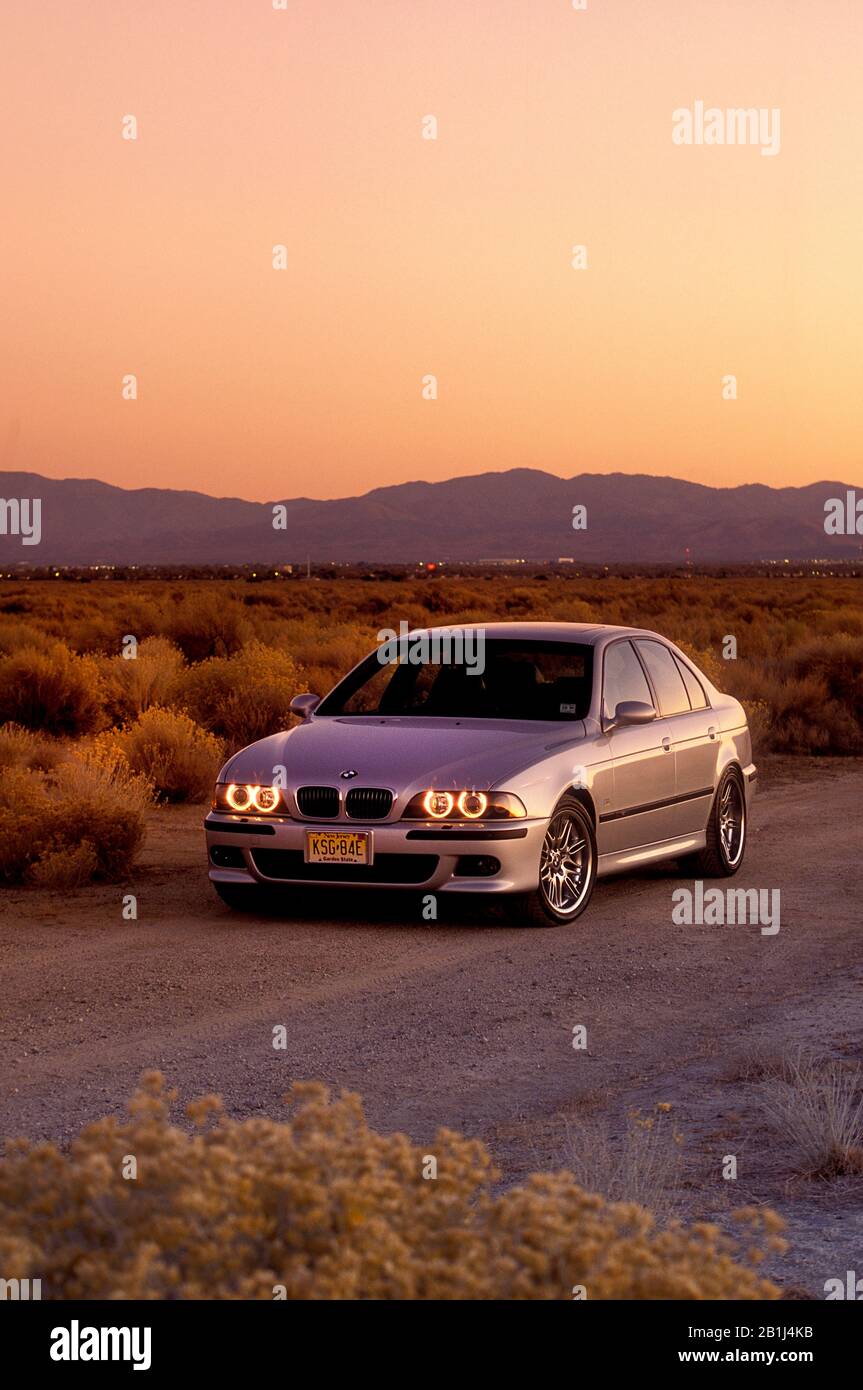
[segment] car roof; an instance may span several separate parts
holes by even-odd
[[[595,645],[616,637],[625,636],[660,637],[657,633],[644,629],[615,625],[557,622],[530,622],[455,623],[437,627],[412,629],[413,634],[427,633],[431,634],[464,631],[482,631],[486,636],[507,639],[531,639],[551,641],[569,641]]]

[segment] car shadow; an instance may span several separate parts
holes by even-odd
[[[501,899],[468,894],[435,893],[431,890],[413,889],[377,891],[370,889],[284,887],[265,891],[249,912],[224,910],[226,921],[269,921],[300,925],[340,925],[346,928],[384,926],[415,928],[445,927],[482,930],[492,928],[519,928],[521,924]],[[661,882],[686,881],[687,875],[673,860],[642,867],[598,881],[592,905],[587,908],[583,921],[589,920],[593,903],[598,904],[607,893],[632,891],[634,886]]]
[[[486,899],[480,901],[470,895],[437,894],[415,890],[357,891],[346,888],[328,889],[276,889],[261,896],[248,913],[224,909],[226,921],[270,920],[301,925],[315,924],[342,925],[346,928],[361,926],[385,926],[420,927],[451,926],[480,929],[495,926],[511,926],[512,922],[504,907]],[[213,906],[218,912],[219,902],[214,898]]]

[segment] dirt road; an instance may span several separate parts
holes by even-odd
[[[740,1055],[800,1043],[841,1058],[863,1058],[861,887],[863,762],[788,760],[773,765],[756,804],[747,859],[734,886],[781,890],[781,930],[771,936],[754,926],[674,926],[671,893],[682,883],[673,868],[600,883],[586,917],[570,928],[529,932],[465,911],[426,924],[417,898],[333,898],[318,907],[300,901],[297,920],[234,916],[215,899],[206,881],[199,808],[156,811],[141,865],[127,884],[66,894],[4,890],[0,902],[2,1131],[64,1141],[89,1120],[121,1108],[143,1069],[159,1066],[185,1097],[217,1090],[232,1114],[275,1113],[291,1080],[315,1078],[362,1092],[371,1122],[384,1130],[403,1129],[425,1142],[441,1124],[487,1138],[509,1182],[533,1168],[562,1165],[564,1117],[599,1112],[618,1130],[630,1107],[670,1102],[686,1140],[688,1210],[721,1211],[730,1199],[717,1171],[725,1152],[743,1155],[733,1204],[748,1196],[777,1205],[797,1228],[798,1242],[778,1274],[817,1293],[825,1278],[859,1264],[863,1224],[859,1182],[842,1179],[829,1193],[793,1184],[793,1158],[763,1120],[758,1079],[741,1079]],[[122,896],[136,894],[139,919],[123,921]],[[573,1027],[587,1028],[587,1050],[573,1049]],[[277,1024],[287,1028],[287,1049],[272,1047]]]

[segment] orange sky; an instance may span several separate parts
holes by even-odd
[[[285,12],[261,0],[3,0],[0,34],[3,331],[0,346],[0,467],[259,498],[346,495],[384,484],[527,465],[562,474],[614,470],[666,473],[714,484],[859,479],[863,122],[860,117],[863,8],[857,0],[590,0],[582,13],[567,0],[288,0]],[[709,105],[781,108],[781,153],[770,159],[751,147],[677,147],[671,141],[671,111],[700,99]],[[587,244],[588,271],[570,268],[572,244]],[[139,400],[121,399],[123,374],[138,374]],[[722,376],[737,374],[739,400],[722,401]],[[271,269],[273,244],[288,246],[288,270]],[[422,400],[421,378],[437,375],[439,400]],[[438,141],[420,139],[424,115],[438,117]],[[138,117],[138,141],[120,138],[125,114]]]

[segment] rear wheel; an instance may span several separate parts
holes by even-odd
[[[515,896],[508,901],[510,915],[519,926],[547,928],[573,921],[586,909],[591,897],[596,877],[596,843],[591,820],[581,803],[574,797],[566,796],[559,803],[550,820],[540,855],[538,888],[531,893]]]
[[[731,876],[736,874],[742,862],[746,845],[747,823],[745,796],[742,778],[738,768],[730,768],[723,774],[716,792],[707,826],[705,848],[686,862],[693,871],[707,877]]]

